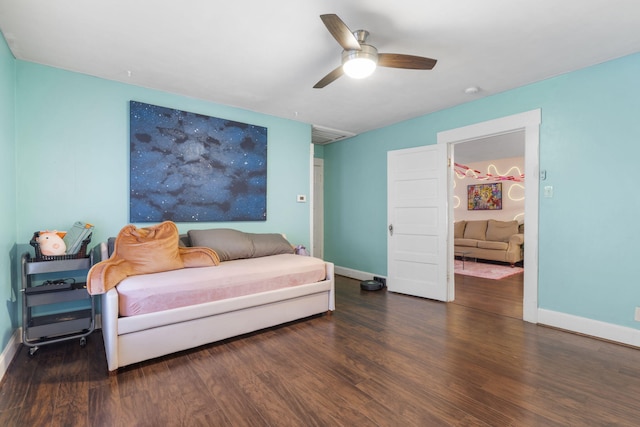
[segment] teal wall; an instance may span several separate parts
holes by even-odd
[[[37,229],[66,229],[76,220],[88,221],[96,225],[92,245],[115,235],[128,222],[129,154],[129,101],[133,100],[268,127],[267,190],[267,222],[197,223],[178,223],[181,232],[197,228],[228,227],[253,232],[284,232],[292,243],[310,246],[310,217],[309,204],[296,203],[296,194],[309,194],[311,157],[311,125],[158,91],[101,79],[14,59],[4,40],[0,37],[0,203],[0,244],[5,255],[0,258],[0,295],[6,302],[6,309],[0,309],[0,351],[5,348],[11,335],[19,325],[18,319],[20,311],[17,294],[20,284],[18,254],[31,247],[25,245]]]
[[[324,156],[324,146],[320,145],[314,145],[314,157],[317,158],[323,158]]]
[[[35,230],[46,229],[66,230],[75,220],[91,222],[96,226],[93,243],[114,235],[128,222],[129,156],[129,101],[133,100],[268,127],[267,194],[267,222],[201,223],[178,223],[181,233],[192,228],[229,227],[255,232],[284,232],[292,243],[310,245],[309,204],[296,203],[296,194],[308,194],[310,186],[311,129],[309,125],[194,99],[106,80],[22,61],[16,61],[16,89],[17,205],[20,215],[17,221],[17,237],[20,242],[27,242]]]
[[[2,304],[0,311],[0,351],[5,348],[13,332],[17,326],[17,316],[18,310],[16,280],[15,260],[16,226],[16,175],[15,152],[15,116],[14,112],[15,92],[14,88],[15,74],[15,61],[5,42],[4,38],[0,37],[0,201],[0,300]]]
[[[540,168],[547,171],[547,180],[541,184],[554,186],[554,198],[540,198],[539,245],[539,306],[546,309],[638,329],[640,324],[633,320],[635,306],[640,306],[640,287],[637,282],[640,272],[637,226],[640,198],[636,197],[637,163],[640,157],[640,86],[640,54],[636,54],[424,116],[324,146],[325,184],[325,257],[339,266],[386,276],[386,216],[386,151],[436,143],[438,132],[536,109],[541,109]]]

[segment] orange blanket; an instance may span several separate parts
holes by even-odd
[[[114,251],[109,259],[96,264],[90,269],[87,279],[87,290],[92,295],[105,293],[127,277],[135,275],[160,272],[185,268],[196,267],[215,266],[220,263],[217,253],[210,248],[202,247],[180,247],[177,225],[169,220],[160,224],[145,228],[137,228],[133,225],[127,225],[119,233],[115,241]]]

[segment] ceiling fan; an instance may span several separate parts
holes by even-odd
[[[375,47],[365,43],[369,33],[365,30],[359,30],[352,32],[342,20],[335,14],[325,14],[320,17],[330,33],[344,49],[342,53],[342,64],[328,74],[315,84],[313,88],[323,88],[337,79],[344,74],[354,78],[362,78],[370,76],[377,66],[396,68],[424,70],[431,70],[436,64],[438,60],[418,56],[389,53],[379,53]]]

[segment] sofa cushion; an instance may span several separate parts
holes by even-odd
[[[217,253],[221,261],[225,261],[237,259],[251,258],[254,252],[252,241],[246,233],[237,230],[221,228],[222,229],[189,230],[188,234],[190,241],[193,246],[202,246],[211,248]]]
[[[508,242],[511,235],[518,233],[518,223],[516,220],[510,221],[499,221],[489,219],[486,232],[486,240],[490,241],[503,242]]]
[[[456,246],[473,247],[477,247],[479,241],[475,239],[471,239],[457,238],[458,239],[454,239],[454,245]]]
[[[462,220],[454,222],[454,238],[463,238],[466,224],[466,221]]]
[[[506,251],[508,248],[508,243],[495,241],[479,241],[478,244],[478,248],[495,250]]]
[[[487,220],[476,220],[472,221],[467,221],[463,238],[467,239],[486,240]]]
[[[251,239],[254,247],[253,257],[259,257],[282,254],[290,254],[294,253],[294,247],[280,234],[274,233],[254,234],[248,233],[249,238]]]

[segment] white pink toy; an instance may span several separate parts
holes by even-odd
[[[37,239],[42,255],[52,256],[57,255],[64,255],[66,252],[66,245],[61,237],[57,233],[59,232],[55,231],[45,231],[40,233]]]

